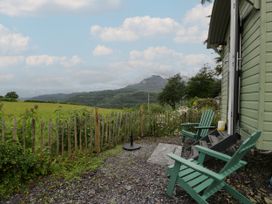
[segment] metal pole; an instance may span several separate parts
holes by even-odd
[[[228,112],[228,134],[232,136],[235,132],[236,114],[235,102],[236,103],[235,99],[236,86],[236,80],[235,82],[237,70],[237,63],[238,43],[238,0],[231,0],[231,4],[230,27],[230,53],[229,58],[230,56],[229,63],[229,91]]]

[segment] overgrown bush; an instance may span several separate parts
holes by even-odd
[[[43,156],[39,155],[35,155],[30,152],[24,152],[20,145],[13,143],[3,142],[5,143],[0,143],[0,199],[7,197],[11,193],[18,190],[22,187],[29,181],[41,176],[48,174],[50,171],[50,161],[49,157],[43,154]]]
[[[17,102],[17,99],[12,98],[8,98],[5,97],[1,98],[0,97],[0,101],[13,102]]]
[[[215,99],[211,98],[197,98],[193,101],[192,108],[199,110],[206,109],[210,109],[217,110],[219,109],[219,105]]]

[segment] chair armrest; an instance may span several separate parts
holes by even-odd
[[[191,161],[185,159],[179,156],[172,153],[168,154],[168,156],[174,160],[175,160],[175,162],[181,163],[188,167],[193,169],[208,176],[220,181],[224,179],[224,176],[221,175],[206,168],[202,166],[196,164]]]
[[[210,156],[221,160],[227,162],[232,158],[231,156],[218,152],[202,146],[196,145],[195,147],[199,153],[203,153]],[[242,160],[238,162],[241,164],[244,165],[248,162]]]
[[[198,129],[214,129],[217,127],[213,126],[196,126],[193,128]]]
[[[199,153],[203,153],[212,157],[228,162],[232,157],[228,155],[218,152],[202,146],[196,145],[195,147]]]
[[[200,123],[182,123],[181,126],[195,126],[199,124]]]

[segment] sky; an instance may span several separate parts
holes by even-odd
[[[0,95],[4,95],[8,91],[15,91],[22,97],[29,97],[42,94],[55,93],[64,93],[121,88],[129,84],[136,83],[152,75],[158,75],[168,78],[178,73],[185,76],[192,76],[202,67],[207,64],[213,67],[215,55],[212,50],[207,50],[204,42],[207,37],[208,27],[212,4],[201,5],[199,0],[173,0],[169,1],[163,0],[76,0],[0,0]]]

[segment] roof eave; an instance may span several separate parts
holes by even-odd
[[[230,0],[215,0],[214,3],[211,17],[210,22],[207,44],[207,48],[215,48],[219,46],[220,45],[225,44],[226,35],[228,28],[230,17]]]

